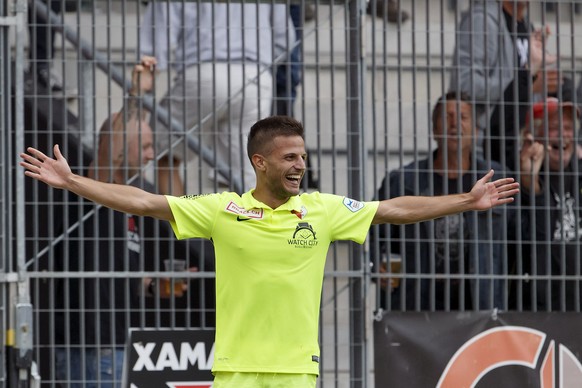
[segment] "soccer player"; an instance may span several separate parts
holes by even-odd
[[[21,156],[26,175],[57,188],[64,189],[113,209],[136,215],[150,216],[169,221],[178,239],[201,237],[214,241],[216,259],[216,336],[213,371],[215,388],[253,386],[315,387],[319,368],[318,323],[320,300],[326,254],[332,241],[350,240],[363,244],[371,224],[388,223],[401,224],[417,222],[471,210],[484,210],[512,202],[520,187],[511,177],[490,182],[493,172],[489,172],[474,185],[469,193],[434,197],[405,196],[382,201],[362,202],[336,195],[320,193],[300,194],[301,181],[306,169],[306,155],[302,123],[285,116],[273,116],[256,122],[250,130],[247,151],[256,173],[256,187],[241,196],[231,192],[179,197],[155,195],[134,187],[100,182],[72,173],[58,146],[54,146],[54,159],[31,147]]]

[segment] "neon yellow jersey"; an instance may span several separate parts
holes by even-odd
[[[352,240],[360,244],[364,242],[379,202],[360,202],[347,198],[330,194],[312,193],[291,197],[287,203],[273,209],[255,199],[250,191],[241,196],[229,192],[199,196],[167,197],[175,220],[171,225],[178,239],[198,237],[212,239],[215,248],[216,262],[216,336],[213,371],[272,373],[300,373],[319,374],[318,319],[326,256],[331,242],[339,240]]]

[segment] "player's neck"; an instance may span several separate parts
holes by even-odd
[[[274,195],[268,190],[257,187],[252,194],[255,199],[265,204],[271,208],[271,209],[275,209],[287,202],[290,197],[280,198]]]

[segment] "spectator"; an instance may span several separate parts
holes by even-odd
[[[474,309],[506,308],[504,290],[500,277],[503,273],[503,252],[504,224],[506,220],[498,207],[487,213],[467,212],[440,218],[417,225],[396,226],[384,225],[372,228],[371,248],[373,264],[380,266],[379,273],[389,272],[387,267],[389,260],[381,258],[400,257],[403,280],[392,282],[392,288],[382,279],[381,308],[389,308],[387,297],[391,297],[391,308],[411,310]],[[503,166],[495,162],[490,163],[475,155],[474,148],[475,127],[472,117],[472,108],[469,95],[450,92],[438,99],[432,114],[433,137],[438,145],[431,157],[415,161],[393,171],[383,181],[378,193],[377,198],[393,198],[409,195],[436,196],[469,191],[476,176],[493,169],[498,177],[504,174]],[[463,275],[468,273],[479,275],[498,275],[496,279],[486,278],[476,281],[470,281],[470,293],[464,293]],[[471,302],[468,307],[461,295],[470,295]],[[446,274],[446,278],[434,278],[434,274]],[[458,275],[451,280],[448,275]],[[414,279],[405,276],[414,275]]]
[[[31,147],[20,155],[26,175],[58,188],[66,189],[88,199],[120,211],[159,218],[170,222],[178,239],[202,237],[213,241],[216,251],[216,294],[217,298],[216,335],[213,371],[215,378],[213,388],[253,386],[278,387],[316,387],[319,370],[318,321],[325,260],[331,243],[338,240],[352,240],[362,244],[372,223],[412,223],[473,210],[485,210],[511,202],[519,187],[510,177],[491,182],[492,170],[478,180],[469,193],[437,197],[404,197],[365,203],[332,194],[306,193],[299,195],[306,157],[303,126],[295,120],[286,116],[275,116],[257,121],[249,132],[247,153],[253,164],[257,178],[256,188],[241,195],[232,192],[178,197],[157,195],[129,186],[109,184],[89,179],[72,173],[58,146],[54,146],[56,160]]]
[[[55,93],[61,93],[63,90],[60,83],[51,71],[50,67],[54,54],[54,48],[55,30],[50,27],[49,21],[44,18],[40,17],[36,11],[36,0],[29,3],[28,21],[29,33],[29,53],[30,65],[29,72],[37,81],[41,86]],[[43,0],[49,11],[60,13],[61,9],[61,1],[49,0]]]
[[[166,285],[170,279],[160,279],[159,285],[153,278],[97,278],[64,278],[59,280],[56,287],[55,338],[59,346],[55,351],[57,380],[70,382],[73,387],[81,386],[100,387],[120,387],[126,334],[131,324],[130,313],[140,307],[140,295],[155,296],[168,298],[172,295]],[[140,271],[141,235],[137,217],[128,215],[101,207],[86,206],[81,224],[68,237],[66,244],[62,243],[57,249],[55,269],[68,272],[91,272]],[[154,58],[144,57],[141,63],[134,68],[129,103],[126,110],[116,114],[112,120],[106,120],[100,131],[97,159],[89,168],[88,176],[103,182],[125,183],[127,178],[139,173],[141,167],[154,156],[152,133],[136,102],[139,94],[152,90]],[[69,212],[72,224],[79,220],[79,206]],[[173,294],[179,298],[187,288],[185,284]],[[84,350],[79,345],[88,346]]]
[[[579,249],[582,236],[582,213],[579,201],[582,184],[582,156],[577,154],[575,136],[576,120],[580,118],[580,109],[573,105],[574,84],[566,78],[559,93],[533,105],[531,117],[523,131],[523,144],[520,155],[524,210],[525,214],[530,220],[524,240],[531,243],[532,275],[537,276],[536,285],[536,294],[533,304],[536,308],[547,311],[580,311],[582,298],[582,284],[577,280],[565,278],[574,276],[581,279]],[[543,279],[546,275],[552,279]]]
[[[156,56],[161,69],[169,67],[171,50],[175,49],[175,59],[172,63],[178,73],[173,85],[161,103],[182,126],[186,131],[198,125],[200,133],[214,151],[218,159],[231,167],[230,177],[219,176],[219,182],[227,186],[233,177],[241,181],[245,188],[254,187],[255,179],[252,167],[244,155],[248,130],[256,119],[270,115],[273,98],[272,66],[275,58],[290,48],[295,40],[291,21],[285,4],[200,3],[154,2],[149,4],[144,15],[140,38],[142,53]],[[157,152],[169,152],[159,160],[158,180],[161,193],[184,194],[184,187],[179,167],[184,160],[185,146],[172,146],[177,138],[170,136],[167,127],[156,121],[152,126],[156,132]]]
[[[294,117],[294,107],[297,94],[297,88],[302,80],[302,60],[303,20],[301,15],[302,9],[301,5],[293,4],[289,6],[289,12],[294,28],[296,40],[290,51],[289,60],[276,66],[276,83],[275,102],[273,105],[273,111],[274,115],[282,115]]]
[[[54,55],[55,29],[52,25],[53,23],[47,18],[42,17],[37,10],[39,2],[43,6],[47,8],[47,14],[51,12],[60,14],[63,2],[60,0],[29,0],[28,22],[29,36],[29,72],[31,79],[35,81],[44,89],[56,96],[63,96],[67,98],[74,98],[76,94],[76,90],[69,85],[65,91],[60,80],[51,70],[51,65]]]
[[[276,80],[275,101],[273,105],[273,114],[295,117],[295,103],[297,95],[297,88],[302,81],[303,76],[302,67],[303,25],[301,14],[303,8],[307,14],[307,10],[314,7],[308,4],[304,8],[300,5],[289,5],[289,13],[295,29],[296,42],[289,56],[289,62],[285,62],[276,66]],[[319,186],[319,180],[317,179],[314,166],[311,163],[306,171],[307,179],[305,180],[307,188],[317,189]]]
[[[487,0],[472,3],[471,8],[463,15],[459,24],[453,60],[450,89],[466,92],[471,96],[476,112],[476,123],[478,130],[477,153],[490,152],[492,159],[504,164],[510,169],[514,169],[517,149],[515,145],[519,130],[524,122],[528,104],[532,97],[530,90],[534,93],[540,93],[544,90],[555,91],[559,82],[557,70],[546,68],[555,62],[555,56],[546,53],[545,40],[549,32],[548,28],[533,30],[527,18],[528,1],[493,1]],[[484,143],[485,135],[491,140]]]

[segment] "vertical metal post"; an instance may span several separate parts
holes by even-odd
[[[17,0],[15,7],[16,27],[15,39],[14,104],[14,118],[15,148],[18,153],[24,151],[24,80],[24,41],[26,34],[26,28],[27,0]],[[24,174],[15,174],[15,183],[16,187],[15,196],[16,210],[19,220],[16,224],[16,238],[17,268],[19,272],[25,272],[25,216],[25,208],[24,203],[25,197]],[[15,163],[16,159],[11,161]]]
[[[3,149],[0,153],[0,181],[4,183],[0,187],[0,201],[1,205],[0,210],[1,217],[0,228],[0,243],[1,247],[0,256],[0,275],[4,275],[7,270],[7,263],[11,259],[10,238],[10,228],[8,224],[8,215],[10,207],[10,203],[8,199],[9,185],[5,183],[9,181],[9,159],[6,153],[10,147],[6,146],[10,143],[10,137],[9,124],[10,120],[9,109],[10,105],[9,98],[10,85],[8,81],[8,73],[10,68],[8,36],[7,29],[3,26],[7,23],[1,23],[0,29],[0,139]],[[9,344],[5,335],[7,332],[7,305],[6,301],[7,289],[5,285],[0,284],[0,340],[2,344],[7,344],[4,348],[7,351],[0,352],[0,367],[2,367],[0,374],[0,382],[2,387],[6,386],[8,358],[6,355]],[[7,1],[0,1],[0,17],[5,19],[7,12]]]
[[[363,133],[364,66],[364,50],[363,39],[365,35],[363,30],[366,2],[365,0],[350,0],[348,6],[349,15],[348,38],[349,42],[347,74],[348,90],[347,95],[348,127],[347,132],[348,162],[349,169],[348,176],[348,189],[350,197],[354,198],[363,199],[362,155]],[[366,337],[365,284],[363,276],[354,276],[350,278],[350,347],[351,351],[350,370],[350,386],[354,388],[366,387]],[[350,270],[355,273],[363,271],[363,249],[361,245],[352,243],[350,249]]]
[[[15,324],[14,328],[15,342],[15,365],[18,370],[18,387],[25,387],[29,386],[29,373],[32,362],[33,339],[32,306],[30,300],[30,293],[29,284],[26,272],[25,241],[26,237],[25,228],[26,224],[25,209],[25,191],[24,176],[19,169],[15,168],[15,193],[16,217],[18,221],[14,223],[15,231],[16,262],[18,277],[18,284],[15,303],[10,310],[14,312]],[[24,49],[27,21],[27,0],[16,0],[15,7],[16,31],[15,35],[14,108],[14,128],[16,153],[24,151]],[[11,162],[16,165],[16,155],[11,155]]]

